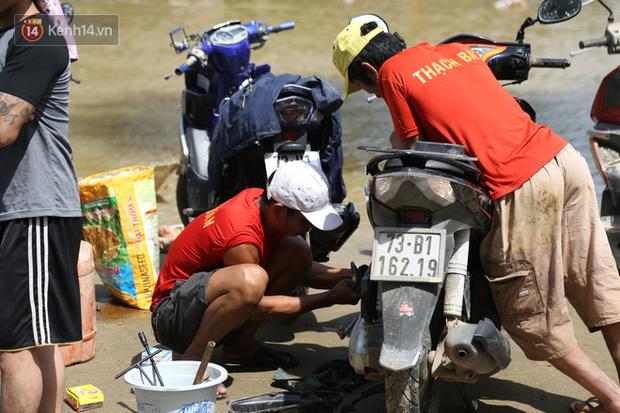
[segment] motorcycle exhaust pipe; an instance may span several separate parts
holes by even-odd
[[[479,374],[491,374],[507,367],[511,360],[510,343],[490,321],[486,319],[474,324],[456,321],[450,327],[445,339],[444,346],[445,355],[457,366],[463,369],[473,371]]]
[[[472,370],[479,374],[483,374],[490,373],[497,369],[497,364],[491,356],[473,340],[477,324],[462,323],[450,331],[446,337],[445,346],[445,352],[448,357],[455,365],[468,370]]]
[[[464,291],[467,272],[470,237],[470,228],[456,232],[454,235],[454,244],[455,242],[454,252],[446,267],[446,276],[444,284],[445,295],[443,312],[448,319],[461,317],[462,313]]]

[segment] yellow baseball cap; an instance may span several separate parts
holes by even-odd
[[[381,27],[377,27],[365,35],[361,35],[361,27],[368,22],[359,21],[350,24],[338,34],[333,44],[333,48],[332,61],[344,79],[344,87],[343,98],[345,99],[349,94],[360,90],[360,87],[349,82],[348,71],[349,66],[357,56],[375,36],[384,31]]]

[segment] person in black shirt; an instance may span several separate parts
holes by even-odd
[[[64,361],[58,345],[78,342],[82,339],[77,264],[81,235],[81,215],[77,179],[72,163],[72,154],[68,139],[68,105],[70,70],[69,52],[64,38],[53,34],[50,16],[41,13],[30,0],[0,0],[0,375],[0,413],[61,412],[64,387]]]

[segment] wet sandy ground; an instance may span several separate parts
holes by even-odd
[[[132,358],[143,350],[136,334],[143,330],[147,335],[150,343],[154,343],[148,312],[126,308],[112,299],[102,285],[97,285],[97,298],[100,309],[97,313],[96,357],[89,362],[68,367],[66,373],[66,386],[91,383],[103,390],[106,398],[105,405],[98,411],[113,412],[136,412],[136,403],[133,395],[122,379],[114,380],[113,376],[129,365]],[[570,401],[589,396],[586,392],[556,371],[548,363],[527,361],[517,347],[513,345],[513,361],[507,369],[468,388],[469,393],[479,399],[479,412],[567,412]],[[337,306],[301,316],[292,326],[269,324],[259,331],[260,336],[275,349],[285,349],[301,360],[301,364],[289,372],[301,376],[310,374],[319,366],[332,359],[347,359],[347,339],[341,341],[336,334],[325,330],[345,324],[357,308],[350,306]],[[231,371],[232,383],[228,390],[228,401],[266,392],[281,391],[271,386],[273,371]],[[371,230],[367,223],[363,223],[355,235],[342,250],[334,254],[331,261],[333,265],[348,266],[351,259],[359,264],[369,261]],[[607,352],[601,334],[589,334],[578,320],[576,326],[579,340],[591,356],[611,375],[615,374],[613,363]],[[377,394],[355,403],[356,411],[378,413],[383,411],[383,394]],[[217,413],[227,412],[226,401],[218,401]],[[463,411],[455,404],[443,410],[449,413]],[[217,362],[220,353],[217,349],[213,361]],[[65,406],[65,412],[73,411]],[[452,388],[448,393],[456,393]]]
[[[412,44],[422,40],[437,42],[459,32],[476,32],[495,39],[511,39],[525,16],[535,14],[535,2],[530,2],[529,10],[497,11],[489,2],[480,0],[420,2],[405,0],[386,2],[359,0],[296,2],[285,0],[262,2],[247,0],[232,2],[210,2],[205,10],[205,1],[173,0],[155,2],[143,0],[102,0],[79,2],[77,13],[121,14],[122,43],[120,47],[81,48],[81,61],[73,70],[83,84],[72,87],[71,108],[72,116],[71,139],[80,176],[138,163],[158,164],[178,161],[178,103],[182,80],[163,81],[161,77],[180,62],[168,47],[167,30],[182,23],[191,31],[231,18],[260,19],[270,22],[297,20],[297,29],[274,39],[272,44],[258,52],[253,59],[259,63],[271,62],[275,74],[286,72],[321,75],[341,88],[341,81],[330,61],[331,42],[338,28],[353,15],[372,11],[381,15]],[[585,134],[590,125],[589,106],[600,80],[617,62],[616,56],[608,56],[602,51],[573,59],[573,66],[567,71],[535,71],[526,84],[509,87],[510,91],[527,98],[539,112],[539,121],[548,125],[567,139],[591,162]],[[122,379],[114,380],[114,375],[129,365],[132,358],[142,350],[136,334],[143,330],[153,344],[148,312],[130,309],[113,301],[102,285],[96,290],[100,309],[97,313],[96,357],[89,362],[69,367],[66,376],[66,386],[91,383],[103,390],[106,396],[105,407],[96,411],[131,412],[136,410],[135,399]],[[586,392],[556,371],[548,363],[527,361],[517,348],[513,346],[513,362],[506,370],[470,389],[480,400],[480,412],[567,412],[570,400],[589,397]],[[271,324],[261,331],[261,336],[275,348],[290,351],[303,362],[292,373],[305,376],[329,359],[347,359],[347,340],[341,341],[335,333],[322,331],[343,324],[356,311],[355,307],[334,307],[303,316],[290,328]],[[360,144],[383,144],[392,127],[384,105],[366,105],[365,96],[353,95],[343,108],[344,145],[349,193],[358,206],[362,206],[365,154],[355,149]],[[603,27],[606,14],[597,6],[586,8],[578,18],[554,27],[537,26],[529,30],[527,39],[533,42],[538,57],[565,57],[576,48],[578,39],[597,37]],[[228,392],[228,401],[276,390],[271,385],[273,372],[237,372],[230,372],[233,380]],[[332,264],[347,266],[352,259],[359,264],[368,262],[372,236],[368,224],[362,226],[342,251],[332,255]],[[576,329],[580,342],[609,375],[615,375],[615,370],[600,334],[591,334],[577,321]],[[174,207],[174,189],[171,185],[158,200],[162,222],[169,225],[178,221]],[[383,412],[382,394],[358,402],[357,412]],[[218,402],[218,413],[227,411],[225,402]],[[591,163],[599,193],[601,181]],[[458,412],[459,408],[451,407],[446,412]],[[132,62],[130,69],[125,69],[126,62]]]

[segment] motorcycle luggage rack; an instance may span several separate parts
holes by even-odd
[[[477,182],[480,178],[480,172],[478,168],[469,163],[477,162],[477,158],[457,153],[453,150],[451,152],[434,152],[415,150],[401,150],[368,146],[358,146],[359,149],[383,154],[375,157],[368,161],[366,168],[367,174],[373,176],[382,171],[379,166],[381,162],[391,159],[401,159],[403,161],[403,166],[420,166],[412,164],[416,161],[421,161],[425,162],[431,160],[442,162],[455,167],[462,171],[467,178]],[[460,146],[456,145],[450,145],[462,150]],[[407,162],[407,158],[413,161],[414,162]]]

